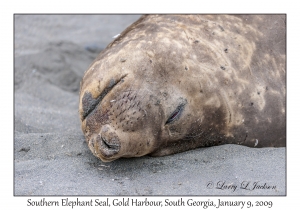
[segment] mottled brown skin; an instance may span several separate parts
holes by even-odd
[[[79,108],[82,129],[92,153],[104,161],[111,161],[121,157],[137,157],[145,155],[162,156],[202,147],[232,143],[254,147],[280,147],[286,144],[286,15],[150,15],[144,16],[130,26],[103,51],[85,73],[81,84]],[[174,112],[179,114],[170,122]]]

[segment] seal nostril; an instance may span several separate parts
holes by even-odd
[[[108,149],[112,149],[112,145],[108,144],[105,138],[101,137],[102,142]]]
[[[98,135],[97,139],[99,147],[99,149],[102,155],[106,157],[111,157],[117,154],[120,150],[120,143],[118,138],[116,137],[112,137],[108,139],[103,136]]]
[[[101,141],[102,141],[104,147],[108,149],[113,149],[113,145],[109,144],[107,140],[103,137],[101,137]]]

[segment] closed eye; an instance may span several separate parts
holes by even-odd
[[[170,123],[180,118],[180,116],[183,110],[185,104],[180,104],[170,116],[166,122],[166,124]]]
[[[91,93],[87,92],[84,95],[82,99],[83,114],[82,115],[81,120],[83,121],[101,102],[104,97],[119,83],[128,75],[123,75],[121,78],[116,81],[115,81],[112,79],[110,83],[103,90],[99,96],[95,99],[93,98]]]

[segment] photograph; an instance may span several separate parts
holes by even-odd
[[[30,14],[14,13],[13,18],[13,68],[14,127],[13,140],[13,196],[18,197],[26,196],[33,200],[25,202],[27,206],[46,202],[47,197],[41,199],[32,196],[66,196],[94,196],[93,205],[126,205],[122,196],[146,196],[128,199],[130,205],[146,204],[152,196],[182,196],[185,200],[179,197],[164,200],[156,205],[172,206],[185,205],[200,205],[197,200],[187,197],[194,196],[232,196],[274,196],[283,197],[287,196],[286,111],[287,60],[286,53],[286,13],[252,14],[116,14]],[[80,203],[80,197],[70,199]],[[58,204],[69,203],[65,199]],[[115,201],[111,196],[119,196]]]

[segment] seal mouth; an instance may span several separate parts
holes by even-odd
[[[84,94],[84,95],[82,99],[82,106],[83,112],[81,118],[82,121],[84,121],[96,108],[102,101],[105,96],[118,84],[127,76],[127,74],[122,76],[121,77],[121,78],[116,81],[113,79],[112,78],[107,86],[106,86],[98,97],[94,99],[91,93],[87,91]]]

